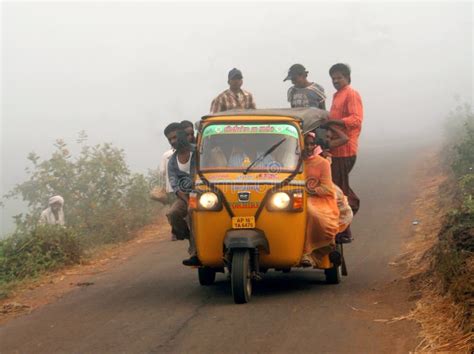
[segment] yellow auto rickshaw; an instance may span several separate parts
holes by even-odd
[[[215,281],[216,272],[223,272],[226,267],[230,272],[233,297],[236,304],[249,302],[252,292],[252,281],[260,279],[269,268],[286,272],[300,264],[304,246],[307,216],[306,205],[305,176],[302,153],[304,146],[303,133],[317,129],[325,120],[327,112],[314,108],[297,109],[251,110],[233,110],[203,117],[198,128],[196,173],[194,183],[195,187],[189,198],[190,218],[198,255],[202,265],[198,270],[200,285],[210,285]],[[326,256],[322,264],[328,283],[340,283],[341,267],[334,265]]]

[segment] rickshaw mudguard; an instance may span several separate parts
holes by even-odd
[[[265,251],[265,253],[270,253],[269,243],[263,231],[258,229],[234,229],[227,231],[224,240],[224,244],[227,249],[252,249],[257,248],[261,250]]]

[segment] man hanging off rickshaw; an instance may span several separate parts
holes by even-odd
[[[350,87],[350,70],[345,64],[336,64],[331,68],[330,73],[336,91],[330,113],[313,107],[277,110],[230,110],[203,117],[200,123],[196,149],[183,155],[193,157],[195,171],[189,170],[193,186],[185,190],[177,188],[189,211],[187,224],[192,234],[191,258],[183,264],[198,266],[199,281],[203,286],[213,283],[216,273],[228,268],[235,302],[241,303],[249,301],[252,280],[259,279],[268,269],[287,270],[301,265],[324,269],[328,283],[339,283],[343,255],[340,244],[352,240],[349,225],[358,207],[358,199],[349,187],[348,175],[355,162],[362,118],[362,106],[359,94]],[[172,166],[169,162],[168,169],[179,173],[179,157]],[[298,102],[306,102],[302,95],[306,93],[313,95],[315,90],[300,91]],[[328,133],[321,134],[319,128],[324,128]]]

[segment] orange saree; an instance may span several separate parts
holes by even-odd
[[[323,256],[328,254],[335,248],[335,236],[339,231],[339,211],[336,196],[336,191],[333,184],[331,174],[331,169],[329,161],[318,155],[313,155],[304,161],[307,181],[306,185],[309,196],[307,200],[308,216],[304,254],[304,258],[309,258],[314,267],[318,265]]]

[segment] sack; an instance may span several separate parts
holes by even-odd
[[[168,195],[164,187],[155,187],[151,190],[150,195],[150,199],[158,201],[164,204],[168,203]]]

